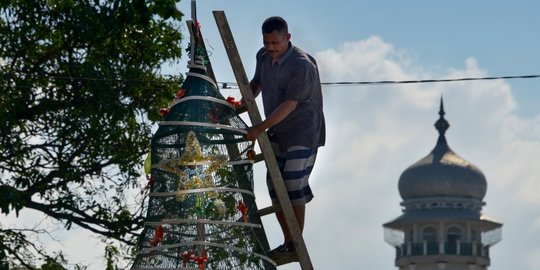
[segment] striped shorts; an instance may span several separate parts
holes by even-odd
[[[272,142],[272,147],[290,199],[293,206],[301,206],[306,204],[314,198],[308,181],[316,159],[317,152],[317,148],[308,148],[301,146],[292,146],[288,148],[286,153],[283,153],[277,143]],[[274,188],[269,174],[267,172],[267,183],[272,204],[278,204]]]

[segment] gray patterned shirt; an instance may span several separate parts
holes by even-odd
[[[253,81],[261,86],[261,93],[266,118],[285,100],[294,100],[298,102],[297,108],[284,119],[269,130],[270,139],[280,144],[281,148],[285,150],[291,146],[302,146],[310,148],[316,148],[325,144],[325,123],[323,111],[323,104],[321,86],[318,69],[315,59],[305,52],[289,43],[289,48],[279,60],[272,65],[272,58],[263,47],[257,54],[257,64]]]

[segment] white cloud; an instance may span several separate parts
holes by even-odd
[[[540,269],[540,249],[537,249],[531,252],[530,253],[527,259],[528,269]]]
[[[393,249],[383,244],[381,224],[398,216],[400,210],[397,183],[400,173],[408,166],[428,154],[433,147],[438,136],[433,126],[438,117],[439,97],[444,94],[446,117],[451,126],[446,135],[450,145],[459,155],[480,167],[488,177],[488,191],[487,204],[493,206],[485,209],[487,214],[497,219],[508,217],[508,209],[501,204],[524,208],[531,204],[537,205],[540,189],[534,175],[540,175],[534,157],[538,151],[540,134],[537,129],[531,132],[530,127],[538,126],[538,119],[523,119],[514,114],[516,104],[510,86],[502,80],[428,84],[410,84],[375,86],[324,87],[326,101],[325,110],[328,120],[328,146],[322,151],[317,165],[316,192],[322,192],[324,198],[319,198],[310,206],[318,212],[325,213],[324,222],[319,216],[310,224],[307,238],[314,237],[318,244],[312,247],[314,253],[322,256],[329,245],[333,246],[340,241],[346,241],[336,252],[348,254],[349,250],[364,251],[366,246],[370,247],[362,259],[378,257],[370,266],[375,269],[393,269]],[[411,67],[405,56],[378,37],[371,37],[363,41],[346,43],[336,50],[329,50],[316,54],[323,81],[360,81],[434,79],[440,78],[441,74],[430,74],[421,67]],[[465,59],[465,69],[449,69],[441,78],[460,78],[488,76],[488,72],[482,69],[474,58]],[[528,246],[504,245],[504,241],[494,249],[507,251],[512,249],[532,256]],[[505,265],[516,265],[511,258],[494,258],[499,265],[493,265],[491,269],[506,269]],[[501,220],[509,223],[530,224],[532,216],[520,215],[511,220]],[[503,238],[511,238],[520,231],[513,226],[509,226],[508,236],[503,228]],[[328,232],[328,223],[332,223],[334,237],[321,236],[314,232]],[[353,269],[358,263],[353,254],[345,268]],[[520,269],[537,269],[529,265],[521,265]],[[387,256],[385,261],[380,261],[381,256]]]
[[[371,78],[388,73],[397,73],[393,75],[399,75],[401,72],[399,67],[396,63],[389,60],[388,59],[393,50],[392,46],[384,42],[380,37],[373,36],[365,40],[354,42],[347,42],[340,46],[338,51],[332,49],[320,52],[315,56],[319,61],[321,76],[321,80],[326,81],[330,79],[335,80],[346,80],[352,78],[357,78],[362,79],[367,78]],[[362,73],[357,73],[357,71],[362,71]]]

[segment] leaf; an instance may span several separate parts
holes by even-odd
[[[149,151],[145,160],[144,165],[144,169],[145,175],[147,175],[151,173],[151,152]]]

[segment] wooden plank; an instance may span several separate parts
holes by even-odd
[[[275,213],[281,210],[281,206],[278,204],[263,208],[258,210],[259,217],[260,216],[264,216],[270,214]]]
[[[276,196],[281,206],[285,221],[293,237],[295,248],[298,254],[300,265],[303,270],[309,270],[313,269],[307,249],[291,203],[286,189],[267,134],[263,131],[257,139],[265,160],[269,174],[274,185]],[[225,48],[241,93],[246,104],[248,113],[253,125],[263,122],[256,105],[254,96],[252,92],[242,63],[226,17],[224,11],[213,11],[214,16]]]
[[[262,153],[258,153],[260,154],[256,154],[253,160],[255,162],[253,163],[257,163],[264,160],[262,159],[264,158]]]
[[[278,266],[281,265],[287,264],[293,262],[298,262],[299,260],[299,258],[298,253],[291,253],[293,254],[289,254],[282,256],[280,256],[274,259],[274,261]]]

